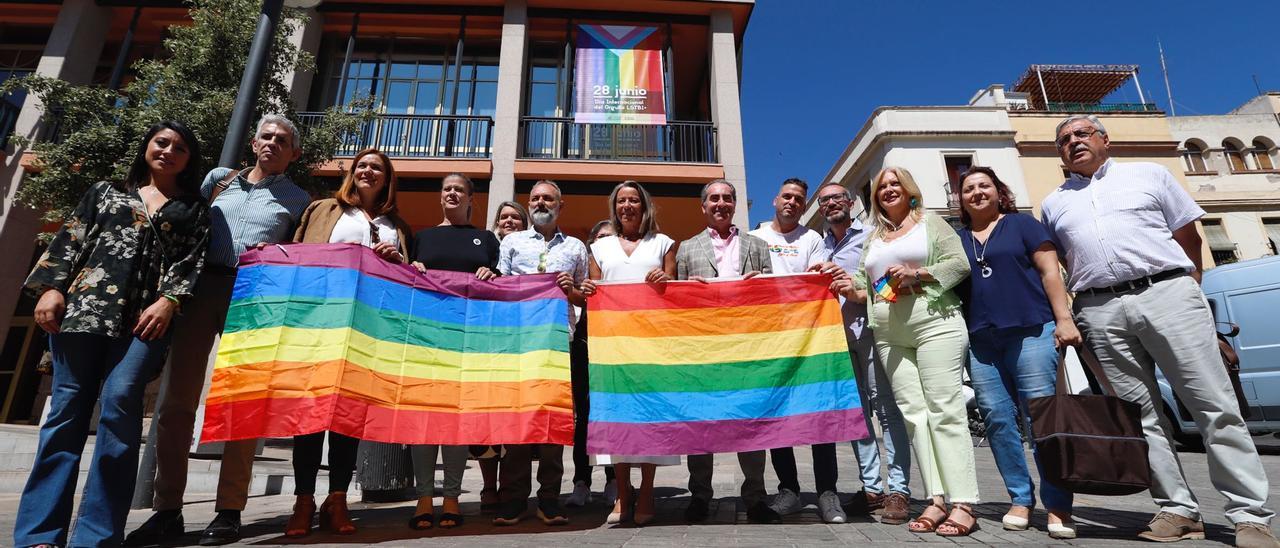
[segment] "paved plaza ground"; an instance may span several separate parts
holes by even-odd
[[[610,526],[604,523],[608,509],[599,503],[570,511],[571,525],[551,528],[532,518],[514,527],[493,527],[479,509],[480,474],[472,461],[464,482],[463,509],[467,522],[458,530],[410,531],[405,525],[413,510],[412,503],[365,503],[353,492],[353,514],[361,531],[350,537],[316,532],[301,541],[283,538],[282,531],[294,499],[288,449],[269,446],[257,463],[254,494],[244,515],[244,545],[395,546],[671,546],[893,546],[923,543],[999,545],[1083,545],[1092,546],[1151,545],[1135,539],[1155,509],[1147,493],[1123,497],[1080,496],[1076,499],[1080,538],[1070,542],[1054,541],[1044,532],[1045,514],[1037,509],[1028,532],[1003,531],[999,522],[1009,503],[988,447],[975,448],[982,503],[978,507],[980,528],[969,538],[946,539],[932,534],[913,534],[903,526],[886,526],[865,517],[852,517],[851,523],[828,525],[819,520],[813,494],[806,494],[807,508],[776,525],[749,524],[737,497],[737,460],[731,455],[717,455],[715,477],[716,497],[706,524],[690,525],[683,522],[683,511],[689,500],[684,466],[658,469],[657,490],[659,515],[655,523],[640,528],[632,525]],[[20,487],[25,475],[18,468],[35,430],[29,426],[0,428],[0,456],[7,452],[9,466],[0,471],[0,531],[0,545],[10,544]],[[1212,489],[1208,478],[1206,458],[1202,452],[1182,452],[1180,456],[1187,476],[1204,509],[1208,539],[1202,542],[1181,542],[1176,546],[1219,546],[1232,544],[1233,530],[1221,514],[1224,499]],[[212,492],[217,470],[217,460],[193,460],[191,490],[185,515],[189,532],[184,544],[195,545],[197,533],[213,516]],[[1271,504],[1280,503],[1280,440],[1267,436],[1257,438],[1271,482]],[[846,444],[840,447],[840,491],[847,495],[860,489],[852,449]],[[811,460],[807,450],[796,451],[803,488],[813,489]],[[571,489],[572,462],[566,450],[566,477],[561,490],[566,496]],[[130,530],[148,518],[149,510],[136,510],[129,517]],[[604,486],[603,473],[597,469],[594,479],[597,492]],[[777,485],[771,469],[766,479],[772,494]],[[912,500],[913,514],[923,508],[923,500]],[[912,489],[920,489],[918,478],[912,477]]]

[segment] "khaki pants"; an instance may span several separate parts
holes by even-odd
[[[1118,397],[1141,405],[1143,434],[1148,442],[1152,484],[1150,492],[1161,510],[1193,519],[1201,517],[1198,502],[1188,486],[1183,470],[1161,421],[1157,406],[1161,400],[1154,373],[1157,363],[1178,398],[1191,413],[1204,439],[1210,481],[1226,500],[1225,515],[1233,522],[1269,523],[1275,513],[1265,506],[1270,491],[1266,474],[1240,411],[1229,379],[1222,364],[1214,331],[1214,321],[1203,293],[1191,276],[1180,276],[1125,294],[1079,295],[1075,302],[1075,319],[1089,347],[1093,350]]]
[[[157,423],[156,457],[157,461],[153,506],[156,511],[182,509],[188,473],[189,448],[192,441],[196,411],[206,392],[216,354],[217,344],[224,325],[235,277],[206,273],[200,276],[194,296],[184,305],[184,312],[173,327],[173,336],[169,357],[162,375],[161,390],[154,419]],[[246,505],[256,443],[253,439],[224,443],[215,510],[243,510]]]

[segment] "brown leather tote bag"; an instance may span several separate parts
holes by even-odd
[[[1073,493],[1113,496],[1134,494],[1148,489],[1151,485],[1147,443],[1141,429],[1141,406],[1112,395],[1072,395],[1066,388],[1064,351],[1059,357],[1056,395],[1030,399],[1028,403],[1037,450],[1046,481]],[[1091,370],[1107,393],[1115,393],[1093,354],[1089,350],[1078,349],[1079,356]]]

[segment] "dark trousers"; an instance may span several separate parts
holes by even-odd
[[[816,487],[819,494],[828,491],[835,492],[838,475],[837,459],[835,443],[812,445],[813,464]],[[779,489],[790,489],[797,494],[801,492],[798,477],[797,467],[793,448],[778,448],[770,450],[771,458],[775,472],[779,479]]]
[[[541,499],[557,499],[560,493],[560,485],[563,474],[563,452],[564,446],[551,444],[525,444],[523,445],[506,445],[506,454],[501,458],[499,466],[499,500],[504,503],[512,501],[526,500],[532,489],[532,453],[535,446],[538,450],[539,462],[537,477],[540,486],[536,495]]]
[[[316,481],[321,462],[325,431],[294,437],[293,464],[295,475],[295,495],[300,496],[314,495],[316,491]],[[334,432],[328,432],[329,440],[328,457],[329,471],[329,493],[347,492],[354,473],[360,440]]]
[[[589,357],[587,343],[587,326],[585,308],[577,323],[570,349],[571,380],[575,425],[573,453],[574,472],[573,483],[583,482],[590,487],[592,468],[586,447],[590,406],[589,399]],[[614,480],[614,470],[612,466],[605,466],[606,481]]]

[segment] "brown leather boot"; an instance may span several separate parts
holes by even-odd
[[[902,493],[894,492],[883,498],[883,510],[880,517],[880,522],[885,524],[894,525],[898,525],[907,522],[909,518],[909,502],[907,496]]]
[[[309,495],[304,496],[298,496],[293,508],[293,512],[287,523],[285,531],[285,536],[291,538],[298,538],[307,536],[310,532],[312,522],[316,512],[316,505],[313,497]]]

